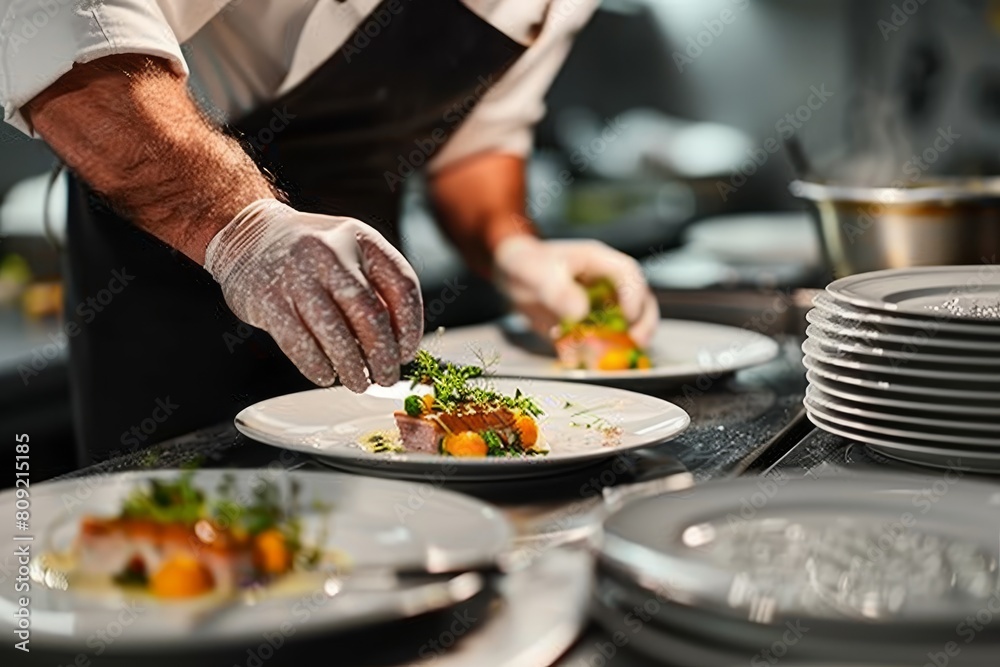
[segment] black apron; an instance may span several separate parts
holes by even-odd
[[[259,400],[312,387],[264,332],[240,322],[227,307],[219,287],[200,266],[115,214],[75,179],[71,188],[67,233],[68,283],[66,309],[70,346],[70,380],[80,461],[82,465],[232,418],[240,409]],[[458,127],[492,83],[526,50],[456,0],[386,0],[327,62],[286,95],[235,123],[230,130],[251,146],[300,210],[355,217],[370,224],[398,246],[397,221],[402,191],[401,180],[427,162]],[[379,10],[392,19],[378,24]]]

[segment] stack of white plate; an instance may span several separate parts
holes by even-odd
[[[820,428],[865,444],[887,456],[914,463],[958,469],[1000,473],[1000,265],[904,268],[874,272],[839,279],[814,299],[814,309],[807,314],[807,339],[803,346],[809,384],[804,404],[811,420]]]
[[[925,482],[890,473],[866,473],[843,477],[747,477],[699,484],[692,489],[633,501],[606,520],[603,533],[593,539],[598,559],[592,614],[608,631],[609,642],[600,648],[604,656],[625,645],[671,667],[724,667],[779,664],[783,667],[894,667],[944,663],[942,646],[962,646],[947,658],[948,667],[996,666],[1000,642],[1000,627],[981,624],[972,644],[968,621],[1000,595],[997,534],[983,528],[996,526],[995,486],[958,478],[931,504]]]

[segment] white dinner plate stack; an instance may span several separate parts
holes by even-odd
[[[982,265],[896,269],[860,274],[835,281],[814,299],[814,307],[807,315],[809,326],[803,347],[809,385],[804,403],[810,418],[819,428],[864,444],[889,457],[913,463],[982,472],[1000,473],[1000,266]]]
[[[927,498],[926,482],[897,474],[866,472],[843,477],[746,477],[705,482],[688,490],[640,499],[625,505],[605,521],[602,533],[591,538],[598,561],[591,614],[607,630],[608,643],[598,645],[603,656],[632,649],[670,667],[723,667],[769,665],[784,667],[897,667],[930,664],[952,667],[995,667],[1000,646],[1000,625],[983,621],[973,639],[968,623],[999,596],[996,485],[958,478],[932,504]],[[962,647],[944,655],[944,646]]]

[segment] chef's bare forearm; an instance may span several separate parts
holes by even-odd
[[[497,153],[483,153],[445,167],[430,179],[431,197],[440,226],[457,247],[470,267],[482,275],[489,276],[496,249],[503,240],[513,235],[528,233],[535,234],[535,227],[525,215],[525,159],[516,156]]]
[[[115,208],[143,228],[202,265],[206,246],[213,236],[250,202],[279,194],[236,140],[226,136],[205,118],[188,93],[184,80],[173,72],[165,61],[140,55],[124,54],[100,59],[74,68],[27,104],[25,112],[29,122],[60,158]]]

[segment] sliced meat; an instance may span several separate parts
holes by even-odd
[[[515,416],[510,410],[504,407],[490,407],[486,409],[472,408],[460,413],[437,413],[434,418],[439,421],[448,432],[457,433],[465,431],[473,431],[479,433],[488,430],[500,431],[512,429],[515,422]]]
[[[438,453],[440,440],[444,437],[445,431],[439,424],[432,420],[419,417],[413,417],[402,411],[396,411],[394,415],[397,427],[400,433],[402,444],[406,451],[428,453]]]

